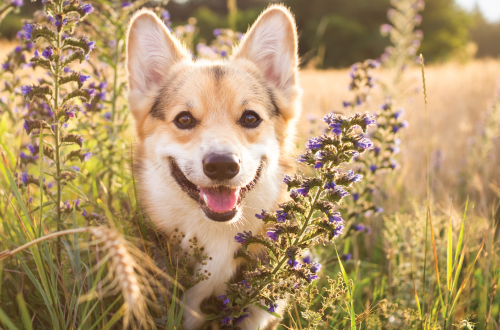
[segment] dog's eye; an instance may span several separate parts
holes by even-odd
[[[194,128],[194,127],[197,123],[196,119],[194,119],[192,115],[187,111],[183,111],[176,116],[174,120],[174,124],[180,129],[189,129]]]
[[[243,127],[250,128],[255,128],[259,126],[262,121],[262,120],[259,115],[255,112],[250,110],[245,110],[241,118],[240,119],[240,123]]]

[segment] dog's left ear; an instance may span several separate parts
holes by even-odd
[[[297,83],[298,85],[297,68],[299,63],[298,56],[298,44],[295,20],[290,12],[286,7],[279,5],[273,5],[263,12],[247,33],[242,43],[235,52],[234,59],[247,59],[254,63],[260,70],[266,79],[274,85],[274,87],[283,92],[283,94],[288,101],[294,100],[299,93]]]

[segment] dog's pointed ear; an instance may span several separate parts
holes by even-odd
[[[134,15],[129,25],[127,43],[127,66],[129,74],[129,84],[131,93],[145,94],[160,87],[171,66],[177,62],[181,61],[188,58],[187,52],[177,39],[171,35],[164,23],[152,12],[148,10],[143,10]]]
[[[274,5],[265,10],[249,30],[241,44],[235,51],[234,59],[238,59],[243,58],[251,61],[260,69],[268,81],[274,84],[277,89],[281,90],[287,94],[297,84],[298,50],[297,30],[294,18],[290,12],[286,7],[279,5]]]

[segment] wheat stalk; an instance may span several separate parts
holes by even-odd
[[[41,242],[57,237],[65,235],[87,232],[91,234],[95,237],[94,243],[100,244],[106,255],[98,264],[98,268],[105,266],[109,267],[110,271],[107,280],[111,280],[109,285],[105,288],[109,292],[121,291],[124,300],[123,311],[123,329],[130,327],[134,328],[138,327],[133,320],[140,324],[140,328],[148,328],[152,323],[146,308],[146,297],[142,294],[144,287],[141,278],[147,281],[147,272],[139,266],[135,260],[131,251],[133,247],[129,245],[125,239],[116,229],[103,226],[97,227],[88,227],[71,229],[55,232],[36,239],[12,250],[7,250],[0,252],[0,261],[9,258],[15,254]],[[96,292],[93,291],[85,296],[80,297],[80,302],[93,297]]]

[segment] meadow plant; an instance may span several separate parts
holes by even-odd
[[[377,85],[381,87],[385,100],[376,111],[372,111],[377,124],[367,132],[374,144],[374,148],[362,156],[356,158],[354,168],[356,172],[362,174],[365,180],[354,188],[351,201],[346,202],[341,210],[343,214],[348,214],[349,230],[353,232],[370,232],[367,221],[373,214],[381,214],[384,208],[377,204],[377,190],[380,186],[378,177],[381,173],[394,170],[398,167],[397,157],[401,148],[401,131],[410,125],[403,119],[404,109],[401,105],[410,92],[414,90],[413,84],[407,82],[404,74],[409,66],[415,62],[416,53],[423,35],[420,31],[414,29],[421,23],[422,18],[419,14],[424,8],[424,2],[420,0],[392,0],[392,6],[387,13],[390,24],[384,24],[381,28],[382,35],[389,35],[392,44],[386,51],[379,60],[370,60],[352,65],[350,73],[351,82],[348,87],[352,94],[352,98],[343,102],[344,108],[350,112],[364,106],[370,108],[369,99],[373,90]],[[386,69],[391,77],[388,82],[374,77],[373,70],[382,66]]]
[[[373,117],[368,114],[357,114],[350,117],[332,113],[325,116],[324,120],[329,128],[329,132],[310,140],[305,152],[298,161],[315,170],[316,177],[309,177],[296,175],[292,177],[286,175],[283,181],[287,186],[291,200],[280,205],[278,210],[274,212],[263,211],[255,216],[268,225],[266,236],[256,235],[245,231],[235,236],[235,240],[242,245],[236,256],[245,259],[248,263],[248,270],[243,272],[241,281],[231,284],[226,294],[218,297],[220,311],[208,319],[220,318],[224,328],[233,328],[248,316],[247,306],[251,304],[260,307],[277,317],[278,303],[288,297],[297,297],[316,279],[321,268],[321,264],[312,262],[306,263],[301,258],[307,250],[316,245],[333,241],[344,232],[345,222],[336,208],[348,194],[348,190],[353,184],[362,180],[362,176],[343,169],[343,164],[348,164],[356,157],[373,147],[373,143],[364,136],[368,127],[374,123]],[[255,244],[263,246],[268,254],[264,261],[255,257],[250,251],[249,247]],[[323,314],[310,310],[305,316],[309,317],[312,324],[318,325]]]
[[[234,31],[230,29],[215,29],[213,32],[215,38],[209,46],[205,43],[201,42],[196,45],[197,54],[199,58],[212,60],[225,59],[229,56],[234,45],[236,44],[243,38],[244,34]]]
[[[478,131],[475,137],[471,138],[467,158],[464,165],[460,171],[460,187],[461,199],[465,200],[469,196],[473,199],[480,201],[480,206],[484,212],[488,212],[488,206],[493,201],[500,196],[500,182],[491,179],[498,167],[498,140],[500,137],[500,80],[495,91],[494,96],[490,101],[487,109],[482,115]],[[471,176],[471,170],[474,172]],[[493,194],[488,192],[492,190]],[[485,162],[486,158],[489,161]]]

